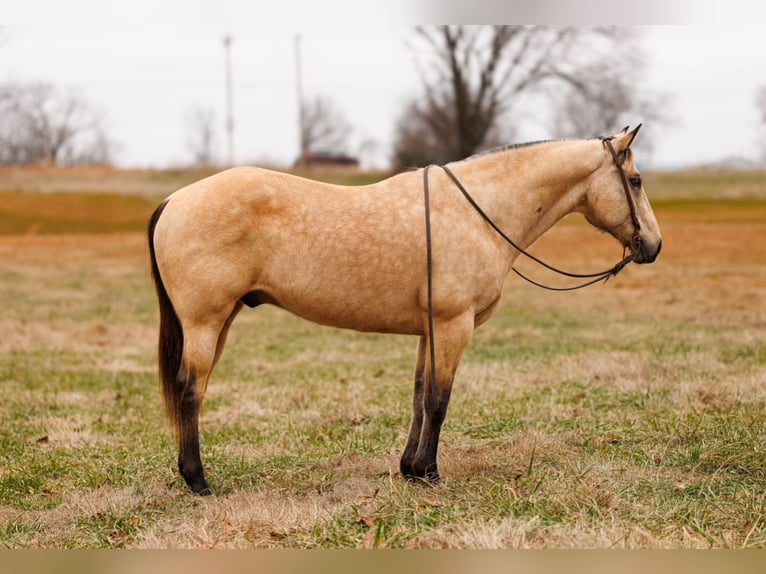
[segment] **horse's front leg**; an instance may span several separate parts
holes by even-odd
[[[440,432],[446,415],[455,373],[463,353],[469,342],[474,328],[474,317],[472,313],[466,314],[446,322],[436,321],[434,329],[435,371],[431,361],[430,348],[425,337],[425,343],[420,346],[425,356],[422,383],[422,421],[416,450],[404,474],[410,479],[424,479],[431,483],[440,483],[440,478],[437,465],[437,455]],[[413,419],[413,424],[407,446],[410,447],[414,439],[413,435],[418,416],[415,412]],[[416,378],[415,398],[413,402],[415,406],[418,398],[418,383]],[[405,449],[404,461],[409,452]]]
[[[407,442],[400,463],[400,469],[403,476],[409,478],[414,478],[413,462],[419,445],[424,414],[424,404],[423,400],[424,388],[425,357],[428,346],[427,338],[421,335],[418,345],[414,387],[412,406],[413,415]]]

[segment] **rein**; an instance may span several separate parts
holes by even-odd
[[[634,230],[631,240],[630,247],[631,253],[607,270],[595,273],[584,274],[568,272],[557,268],[543,261],[522,248],[500,229],[482,209],[455,175],[447,166],[440,166],[450,178],[469,203],[492,229],[509,244],[521,254],[542,266],[554,272],[567,277],[585,279],[590,279],[581,284],[570,287],[552,287],[535,281],[525,275],[513,266],[511,270],[526,281],[538,287],[554,291],[571,291],[590,286],[601,281],[605,282],[616,275],[633,260],[641,245],[640,226],[637,216],[634,202],[630,194],[628,179],[609,137],[601,138],[603,144],[608,148],[620,175]],[[426,228],[428,282],[429,299],[430,299],[432,276],[431,244],[430,229],[430,205],[428,186],[428,171],[431,166],[425,166],[424,171],[424,188]]]
[[[452,171],[445,165],[439,166],[450,178],[471,205],[488,225],[509,244],[521,254],[550,270],[564,276],[589,280],[581,284],[570,287],[552,287],[535,281],[526,276],[514,267],[511,268],[518,276],[535,286],[554,291],[571,291],[590,286],[601,281],[606,282],[610,278],[615,276],[631,262],[641,246],[640,227],[634,202],[630,192],[628,179],[618,155],[611,142],[612,137],[602,137],[601,141],[609,151],[620,175],[634,230],[630,244],[631,253],[609,269],[598,273],[583,274],[573,273],[561,270],[543,261],[522,248],[497,226],[472,197]],[[431,166],[424,167],[423,176],[427,262],[427,299],[428,333],[431,367],[431,380],[435,383],[435,352],[433,310],[433,269],[428,172]]]

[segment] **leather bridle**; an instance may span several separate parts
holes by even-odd
[[[493,222],[472,197],[452,171],[445,165],[440,166],[486,223],[509,244],[521,254],[550,270],[567,277],[588,279],[588,281],[572,287],[553,287],[541,284],[529,278],[514,267],[510,268],[519,276],[531,284],[545,289],[557,291],[568,291],[586,287],[615,276],[639,254],[641,248],[640,225],[636,211],[636,207],[630,192],[630,185],[622,165],[623,157],[621,161],[611,142],[614,137],[601,137],[601,141],[610,152],[620,176],[634,229],[629,246],[631,252],[611,268],[603,272],[587,274],[580,274],[563,271],[546,263],[519,246]],[[435,382],[435,371],[436,373],[433,312],[433,267],[430,210],[430,203],[428,173],[431,166],[425,166],[423,174],[425,212],[427,275],[427,301],[428,337],[431,365],[431,380]]]
[[[641,227],[638,219],[634,200],[630,192],[630,188],[627,176],[622,166],[624,159],[621,161],[611,142],[612,137],[605,137],[601,139],[604,145],[608,148],[620,175],[627,202],[630,210],[630,215],[634,229],[630,244],[630,248],[633,255],[638,254],[641,248],[641,238],[640,233]]]
[[[609,151],[619,173],[625,196],[627,201],[634,230],[629,245],[630,253],[612,267],[604,271],[584,274],[565,271],[557,268],[541,260],[521,247],[499,228],[473,198],[454,173],[445,165],[439,166],[450,178],[469,203],[492,229],[511,246],[521,254],[550,270],[563,276],[589,280],[584,283],[569,287],[554,287],[542,284],[531,279],[514,267],[510,268],[520,277],[533,285],[546,289],[557,291],[569,291],[583,288],[608,279],[615,276],[639,254],[641,247],[640,224],[637,216],[635,203],[631,194],[628,179],[618,155],[611,142],[614,137],[601,137],[601,141]],[[423,173],[426,227],[427,255],[428,278],[430,283],[432,266],[431,255],[430,206],[428,173],[431,166],[426,166]]]

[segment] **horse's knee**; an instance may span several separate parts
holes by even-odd
[[[193,404],[196,397],[197,402],[201,402],[204,398],[209,378],[222,353],[226,340],[229,327],[241,305],[239,305],[220,329],[210,325],[198,327],[187,327],[184,332],[184,342],[181,365],[177,383],[179,391],[189,404]]]

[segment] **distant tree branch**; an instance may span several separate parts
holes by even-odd
[[[655,99],[640,94],[631,81],[641,70],[639,54],[630,32],[614,27],[589,28],[525,26],[420,26],[415,30],[415,61],[422,80],[422,95],[404,110],[408,120],[399,121],[394,153],[398,162],[418,154],[402,148],[414,143],[429,144],[430,161],[458,160],[493,144],[508,113],[523,96],[548,85],[549,99],[555,108],[572,112],[572,97],[583,107],[603,110],[602,118],[611,121],[622,113],[651,111]],[[554,128],[554,132],[599,126],[604,122],[591,123],[598,114],[588,113],[569,122],[561,111],[555,116],[565,125]],[[426,137],[413,137],[412,130],[416,126],[431,133]],[[515,126],[511,117],[510,129]]]
[[[320,151],[343,152],[347,146],[348,138],[352,130],[350,125],[341,112],[332,101],[324,97],[316,97],[303,102],[303,123],[301,137],[301,150],[306,151]]]
[[[213,109],[204,107],[198,105],[191,108],[187,113],[185,118],[187,147],[192,153],[194,165],[201,167],[207,167],[212,166],[215,162],[214,145],[216,137],[215,122],[215,113]]]
[[[97,159],[102,163],[109,162],[111,146],[98,115],[85,100],[77,96],[57,91],[52,85],[43,83],[6,83],[0,85],[0,164],[21,164],[42,163],[53,165],[80,163]]]

